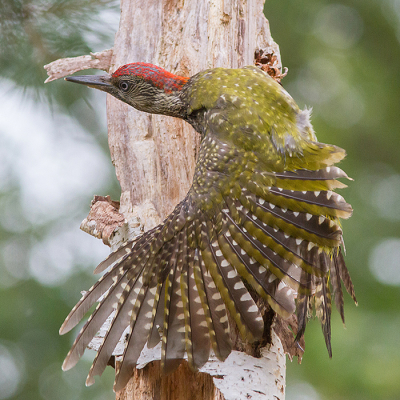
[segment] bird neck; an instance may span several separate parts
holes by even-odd
[[[156,114],[160,114],[180,118],[185,119],[186,115],[186,111],[187,107],[179,91],[174,91],[167,93],[161,89],[155,89],[150,98],[150,102],[146,105],[146,109],[141,110]]]

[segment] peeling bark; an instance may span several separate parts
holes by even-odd
[[[102,196],[95,196],[92,202],[88,217],[83,220],[80,226],[81,230],[103,240],[103,244],[110,245],[110,240],[119,227],[123,226],[125,222],[124,216],[119,211],[120,202],[112,201],[109,196],[104,197]]]

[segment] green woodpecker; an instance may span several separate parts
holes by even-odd
[[[60,330],[62,335],[72,329],[99,298],[107,292],[80,332],[63,365],[65,370],[75,366],[88,344],[111,313],[115,310],[113,321],[91,367],[86,384],[93,384],[94,376],[102,373],[121,335],[129,327],[124,354],[116,376],[114,391],[126,386],[144,346],[152,347],[162,340],[161,361],[165,371],[174,369],[186,353],[190,366],[196,370],[207,362],[211,348],[219,359],[223,360],[232,352],[228,311],[243,338],[250,342],[259,340],[263,334],[264,324],[259,308],[249,290],[268,302],[274,311],[284,317],[297,313],[298,323],[297,340],[303,335],[307,320],[314,310],[321,322],[328,351],[331,356],[330,330],[331,290],[341,316],[344,322],[342,281],[355,302],[354,289],[342,255],[343,238],[339,219],[351,217],[352,207],[333,189],[345,187],[337,178],[348,178],[344,172],[333,165],[345,157],[344,149],[318,142],[310,122],[310,111],[300,109],[286,91],[262,70],[252,66],[236,69],[215,68],[203,71],[190,78],[177,76],[151,64],[133,63],[122,66],[111,75],[69,77],[65,79],[101,90],[142,111],[181,118],[193,126],[202,139],[192,185],[185,198],[162,223],[113,253],[97,267],[96,273],[112,267],[82,298],[67,317]]]

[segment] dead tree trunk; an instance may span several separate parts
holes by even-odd
[[[279,57],[278,48],[271,38],[268,23],[263,14],[263,0],[188,0],[146,0],[121,0],[121,24],[115,39],[111,70],[126,63],[139,61],[153,63],[179,75],[190,76],[204,69],[212,67],[238,67],[254,63],[254,54],[257,49],[267,49]],[[196,152],[199,146],[199,137],[189,125],[179,120],[163,116],[143,114],[109,96],[107,100],[109,139],[111,154],[121,186],[121,211],[128,220],[138,220],[145,230],[162,221],[185,196],[190,186],[195,166]],[[224,399],[223,395],[215,386],[210,375],[203,373],[193,374],[184,362],[174,374],[160,378],[159,361],[154,361],[142,369],[138,370],[125,389],[116,395],[118,400],[173,399]],[[284,387],[285,365],[278,365],[273,369],[276,374],[272,380],[274,386],[278,386],[272,395],[272,391],[264,388],[264,394],[254,391],[252,398],[284,398]],[[239,399],[243,396],[229,387],[225,398]],[[246,387],[250,382],[243,382],[243,392],[252,391]]]
[[[209,67],[239,67],[255,63],[255,51],[262,49],[265,54],[273,55],[272,60],[276,69],[281,67],[278,47],[271,38],[268,23],[263,14],[263,0],[121,0],[121,19],[113,50],[75,59],[66,59],[68,66],[59,72],[61,59],[46,67],[53,75],[49,81],[84,68],[99,68],[112,72],[121,65],[132,62],[150,62],[179,75],[190,76]],[[108,95],[107,100],[107,112],[109,143],[112,159],[121,188],[121,195],[119,213],[114,219],[112,203],[105,201],[105,208],[93,206],[91,212],[109,215],[101,224],[98,219],[95,232],[103,232],[103,240],[108,240],[111,232],[122,223],[121,213],[127,222],[111,241],[116,243],[150,228],[161,222],[185,196],[191,184],[200,137],[186,122],[169,117],[142,113]],[[224,364],[214,360],[198,373],[193,373],[184,361],[173,375],[160,376],[159,355],[150,356],[151,363],[136,371],[126,388],[116,394],[116,400],[137,400],[158,399],[162,400],[273,399],[284,400],[285,374],[285,352],[295,353],[289,350],[284,340],[279,340],[288,332],[286,323],[278,320],[272,329],[273,314],[269,313],[270,323],[266,331],[267,340],[264,348],[254,348],[241,342],[234,332],[233,342],[241,352],[233,352]],[[82,227],[93,234],[93,222],[87,225],[85,220]]]

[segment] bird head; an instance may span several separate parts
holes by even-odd
[[[131,63],[120,67],[112,75],[95,75],[73,76],[66,77],[65,80],[76,83],[107,92],[122,101],[141,111],[158,114],[170,115],[180,117],[182,116],[184,106],[181,99],[180,92],[189,79],[172,74],[161,68],[151,64],[143,63]]]

